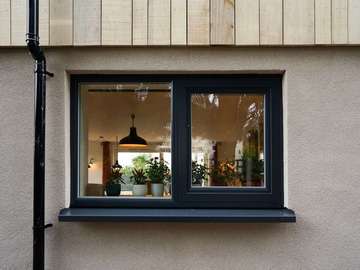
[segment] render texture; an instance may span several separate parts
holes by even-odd
[[[46,221],[55,225],[46,231],[46,268],[60,270],[83,269],[182,269],[360,269],[360,158],[360,49],[355,47],[321,48],[200,48],[55,48],[46,50],[49,71],[54,72],[56,76],[47,81],[46,184]],[[159,223],[58,223],[57,218],[58,211],[69,204],[69,73],[145,73],[194,73],[284,73],[283,91],[284,101],[285,185],[287,206],[297,212],[297,224],[211,224]],[[34,105],[32,60],[25,49],[0,49],[0,120],[0,151],[1,155],[0,170],[1,191],[0,206],[2,217],[0,224],[0,270],[32,269],[32,176]]]

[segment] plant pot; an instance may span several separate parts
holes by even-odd
[[[105,189],[106,193],[106,196],[119,196],[121,192],[121,184],[110,183],[112,184],[107,184]]]
[[[213,178],[212,180],[211,178],[211,186],[227,186],[227,183],[225,181],[216,179],[217,178]]]
[[[168,183],[167,188],[165,190],[167,193],[171,195],[172,191],[172,183],[170,183],[172,182]]]
[[[234,179],[230,181],[227,183],[227,186],[239,187],[242,186],[242,183],[240,179]]]
[[[151,186],[151,190],[152,196],[158,197],[162,197],[164,192],[164,184],[160,183],[152,183]]]
[[[151,195],[151,181],[146,181],[147,191],[146,195]]]
[[[145,184],[143,185],[133,185],[133,196],[145,196],[147,193],[147,185]]]
[[[252,186],[263,186],[263,182],[262,179],[256,179],[252,180]]]

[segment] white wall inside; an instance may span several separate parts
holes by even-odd
[[[102,147],[101,142],[97,141],[89,141],[88,148],[88,156],[89,162],[92,158],[94,160],[93,163],[89,169],[88,167],[88,183],[91,184],[102,184],[102,176],[103,156],[102,151],[103,151]]]

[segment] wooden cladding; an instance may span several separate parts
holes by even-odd
[[[360,0],[40,0],[40,43],[44,46],[136,46],[235,45],[244,46],[263,45],[333,45],[360,44]],[[25,46],[26,18],[26,1],[20,0],[0,0],[0,46]]]
[[[223,45],[234,44],[234,39],[235,9],[235,0],[220,1],[218,0],[211,0],[210,19],[210,43],[216,45]],[[253,1],[249,0],[247,1]]]
[[[100,6],[102,3],[101,14],[101,25],[102,31],[101,44],[106,45],[132,45],[132,19],[133,13],[131,0],[101,0],[103,1],[96,0],[100,10]],[[98,23],[95,21],[100,29],[100,18]],[[99,37],[99,44],[100,42],[100,35]]]

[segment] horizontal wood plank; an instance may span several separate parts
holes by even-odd
[[[40,45],[45,46],[49,45],[49,29],[50,17],[49,0],[40,0],[39,3],[39,37]]]
[[[208,45],[210,42],[210,4],[209,0],[188,0],[188,45]]]
[[[174,45],[186,45],[187,39],[187,1],[185,0],[171,0],[171,44]]]
[[[260,41],[259,16],[259,0],[236,0],[236,45],[258,45]]]
[[[100,22],[101,0],[74,0],[74,45],[100,45]],[[108,1],[104,0],[102,1]]]
[[[335,44],[347,44],[348,42],[348,11],[347,0],[332,0],[332,43]]]
[[[26,1],[22,0],[11,0],[11,44],[17,46],[22,46],[26,45],[26,17],[27,19],[26,12]]]
[[[314,23],[314,0],[284,0],[284,44],[289,45],[309,45],[314,44],[315,40]]]
[[[10,31],[11,27],[10,18],[11,9],[10,4],[10,0],[0,0],[0,46],[9,46],[11,43],[11,38]]]
[[[170,7],[170,0],[149,0],[149,7],[148,30],[148,45],[170,45],[170,31],[171,33],[170,24],[170,16],[171,12]]]
[[[315,43],[318,44],[331,44],[331,0],[315,0]]]
[[[349,37],[348,37],[350,45],[351,44],[360,44],[360,1],[358,0],[349,0],[348,3],[349,7],[348,8],[349,12],[348,16],[348,31]]]
[[[102,45],[132,45],[132,0],[102,0]]]
[[[235,5],[234,0],[211,0],[210,28],[211,36],[211,44],[218,45],[233,45],[235,40],[234,35],[234,28],[235,20],[234,16],[235,10]]]
[[[73,45],[73,4],[72,0],[50,0],[50,45],[59,46]]]
[[[133,0],[133,16],[132,14],[133,22],[132,31],[133,45],[147,45],[148,43],[148,0]]]
[[[260,0],[260,19],[259,17],[260,25],[260,44],[265,45],[281,45],[283,42],[283,0]]]

